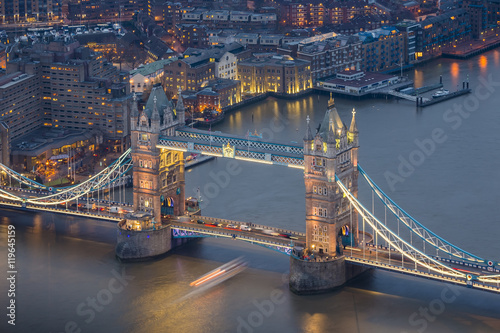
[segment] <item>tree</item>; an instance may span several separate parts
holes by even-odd
[[[127,47],[120,48],[117,53],[117,62],[119,62],[121,67],[122,62],[128,65],[131,69],[135,69],[141,64],[145,63],[147,56],[144,51],[137,47],[132,45],[128,45]]]

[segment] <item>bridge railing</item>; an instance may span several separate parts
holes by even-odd
[[[0,206],[6,206],[11,207],[28,210],[43,211],[75,216],[88,217],[106,220],[113,221],[119,221],[123,218],[114,215],[100,214],[97,212],[88,211],[84,209],[76,211],[77,210],[72,210],[61,208],[49,206],[41,206],[30,204],[25,207],[23,207],[22,203],[12,202],[0,201]]]
[[[229,224],[235,224],[239,226],[244,225],[246,225],[253,228],[257,228],[271,230],[280,233],[285,233],[297,236],[305,237],[305,233],[290,230],[274,227],[248,222],[244,222],[224,219],[204,216],[201,216],[200,219],[209,221],[211,222]]]
[[[229,238],[233,238],[235,236],[240,239],[247,240],[251,242],[263,242],[269,245],[280,246],[290,248],[292,248],[296,242],[293,240],[288,240],[279,241],[275,238],[265,235],[259,235],[258,237],[250,236],[243,231],[235,230],[227,231],[224,229],[219,230],[217,229],[207,229],[199,227],[187,225],[180,223],[171,223],[171,228],[191,231],[195,233],[207,233],[216,236],[221,236]]]

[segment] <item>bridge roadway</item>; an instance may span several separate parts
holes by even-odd
[[[300,246],[304,247],[306,242],[304,233],[278,228],[255,224],[223,219],[201,216],[192,216],[191,218],[185,217],[180,220],[172,220],[168,222],[171,226],[174,239],[175,238],[204,237],[218,237],[235,239],[267,247],[280,252],[290,255],[294,246]],[[241,225],[247,226],[252,229],[248,231],[240,229]],[[204,224],[197,223],[198,220],[204,221]]]
[[[485,283],[478,281],[476,277],[491,274],[493,273],[489,271],[485,271],[483,266],[457,261],[453,264],[447,263],[448,266],[461,273],[469,274],[472,276],[470,280],[463,278],[443,275],[430,271],[429,268],[417,265],[412,261],[407,258],[402,258],[401,253],[390,252],[385,249],[380,247],[380,248],[367,247],[365,252],[358,248],[353,248],[352,252],[348,246],[344,252],[347,261],[358,265],[390,271],[408,275],[422,277],[443,282],[447,282],[479,289],[496,293],[500,293],[500,283]],[[464,268],[464,264],[468,266]]]

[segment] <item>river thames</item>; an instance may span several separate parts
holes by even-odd
[[[147,262],[122,264],[115,259],[114,252],[116,229],[112,223],[46,214],[26,214],[13,211],[1,211],[0,244],[3,253],[7,253],[7,226],[12,223],[16,228],[18,279],[16,287],[16,332],[66,332],[68,327],[87,332],[396,332],[500,332],[500,295],[379,271],[372,271],[348,283],[346,287],[336,292],[312,296],[296,296],[288,290],[287,277],[289,258],[271,250],[235,241],[206,238],[184,245],[161,259]],[[337,110],[348,127],[355,107],[360,139],[359,161],[365,170],[393,200],[427,227],[457,246],[487,259],[500,261],[500,176],[497,171],[500,165],[500,51],[495,50],[465,61],[439,59],[405,73],[414,79],[417,87],[438,82],[441,74],[445,89],[453,91],[468,79],[473,93],[419,110],[410,101],[335,99]],[[246,221],[300,231],[305,231],[305,203],[302,170],[238,161],[237,176],[223,176],[227,161],[219,158],[189,170],[186,176],[186,194],[195,196],[199,187],[203,200],[203,215]],[[312,95],[293,101],[270,98],[227,115],[225,121],[211,130],[243,135],[250,131],[262,132],[263,137],[301,143],[305,132],[307,115],[311,118],[311,127],[316,127],[322,119],[327,105],[327,96]],[[194,297],[178,301],[190,291],[190,282],[219,265],[242,255],[248,262],[248,269],[220,285]],[[112,287],[111,298],[93,308],[91,300]],[[360,200],[368,204],[372,198],[367,186],[360,181]],[[1,279],[2,303],[6,307],[7,280]],[[6,254],[0,268],[7,272]],[[0,326],[4,332],[7,324],[5,317]]]

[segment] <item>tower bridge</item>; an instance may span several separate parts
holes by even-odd
[[[168,99],[160,86],[154,86],[144,110],[139,111],[135,101],[131,113],[131,148],[111,165],[82,183],[64,188],[49,188],[0,165],[3,183],[0,187],[0,206],[33,211],[42,211],[118,221],[116,255],[122,259],[142,259],[163,254],[187,239],[213,237],[250,243],[278,251],[290,257],[290,288],[299,294],[326,291],[339,287],[352,277],[370,268],[374,268],[441,281],[493,292],[500,293],[500,265],[497,261],[485,259],[461,249],[433,232],[402,209],[372,180],[358,162],[359,137],[354,110],[349,128],[339,117],[332,97],[317,132],[311,130],[308,122],[302,146],[282,142],[193,129],[184,127],[184,108],[181,96],[175,105]],[[185,187],[184,154],[189,152],[301,169],[304,175],[306,212],[304,233],[261,225],[255,221],[241,222],[201,216],[191,216],[185,206]],[[123,179],[133,173],[133,213],[124,215]],[[358,200],[358,179],[366,182],[373,194],[371,210]],[[376,196],[385,212],[384,217],[377,217],[373,209]],[[103,210],[105,206],[116,207],[115,211]],[[393,223],[388,223],[387,214]]]

